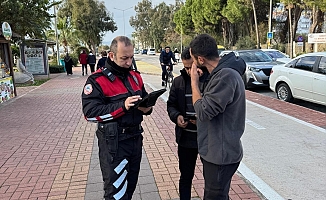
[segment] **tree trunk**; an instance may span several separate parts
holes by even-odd
[[[228,29],[228,20],[225,18],[222,19],[222,24],[223,40],[223,44],[226,48],[228,41],[227,43]]]
[[[251,0],[253,8],[254,19],[255,23],[256,35],[257,45],[257,49],[260,49],[260,44],[259,33],[257,19],[255,7],[254,2],[254,0]]]
[[[318,33],[322,32],[322,27],[324,19],[324,12],[323,12],[314,5],[313,7],[311,19],[312,23],[309,30],[309,33]],[[309,48],[312,53],[314,46],[314,44],[313,43],[309,45]]]
[[[299,7],[301,6],[296,5],[293,9],[293,26],[292,24],[293,28],[293,37],[297,36],[296,35],[297,28],[299,19],[300,19],[303,9],[304,8]]]
[[[292,4],[290,4],[288,5],[289,15],[289,31],[290,35],[289,38],[290,36],[289,52],[290,58],[293,58],[293,34],[292,19],[292,15],[291,10],[292,12],[292,6],[293,8]]]

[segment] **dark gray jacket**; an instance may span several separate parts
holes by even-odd
[[[195,102],[194,106],[197,116],[197,128],[199,153],[202,158],[207,161],[215,164],[222,165],[230,164],[240,162],[243,156],[243,151],[240,139],[245,129],[245,120],[246,104],[244,83],[241,77],[246,68],[245,62],[240,58],[235,57],[234,53],[229,53],[221,58],[217,67],[211,72],[209,79],[210,79],[205,88],[203,94],[203,98]]]

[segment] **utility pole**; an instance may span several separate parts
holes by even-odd
[[[54,5],[54,9],[55,21],[55,32],[56,42],[56,46],[57,54],[56,52],[57,60],[57,64],[60,65],[60,59],[59,46],[58,37],[57,22],[56,9],[56,5]]]
[[[123,22],[124,34],[125,37],[125,25],[124,12],[125,11],[134,7],[125,8],[127,9],[122,9],[116,8],[114,7],[113,9],[119,10],[123,12]]]
[[[270,0],[270,4],[269,17],[268,26],[269,24],[269,32],[272,32],[272,0]],[[271,43],[271,38],[269,38],[268,41],[268,49],[270,49]]]

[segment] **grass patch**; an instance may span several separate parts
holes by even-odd
[[[49,80],[51,79],[49,78],[45,79],[34,80],[34,83],[28,83],[20,84],[16,84],[15,83],[16,87],[21,87],[34,86],[38,86],[48,81]]]

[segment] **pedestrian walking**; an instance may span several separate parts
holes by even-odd
[[[87,58],[87,64],[89,64],[91,72],[92,73],[96,72],[95,71],[96,57],[92,52],[93,51],[90,51]]]
[[[88,55],[87,55],[85,50],[83,50],[79,57],[79,61],[82,66],[82,76],[84,76],[85,72],[87,76],[87,59]]]
[[[195,170],[196,162],[198,154],[197,135],[197,131],[195,111],[192,102],[192,97],[190,73],[191,68],[193,61],[190,55],[189,48],[186,48],[181,55],[181,60],[184,66],[184,68],[180,71],[181,75],[175,78],[172,84],[169,95],[167,103],[167,110],[170,118],[172,122],[176,123],[175,130],[176,141],[178,145],[178,152],[180,176],[179,183],[179,188],[180,200],[191,200],[191,188]],[[205,68],[203,73],[201,70],[201,76],[199,79],[199,88],[203,88],[205,80],[208,76],[208,72]]]
[[[234,53],[230,53],[219,59],[217,45],[215,39],[207,34],[202,34],[197,36],[191,41],[190,46],[191,57],[193,58],[194,62],[192,66],[191,73],[192,99],[197,118],[198,149],[203,165],[203,173],[205,182],[204,195],[204,200],[228,200],[231,179],[238,167],[243,156],[243,150],[240,138],[243,134],[245,127],[246,103],[244,83],[241,77],[246,69],[246,64],[240,57],[236,57]],[[209,79],[202,95],[199,86],[199,81],[198,68],[206,68],[210,74]]]
[[[111,43],[109,55],[105,63],[105,67],[97,71],[88,77],[82,95],[82,104],[83,110],[86,120],[98,123],[96,134],[98,139],[100,165],[104,183],[104,196],[105,200],[114,200],[118,199],[125,200],[131,200],[138,180],[138,176],[140,169],[140,165],[142,154],[143,129],[141,123],[143,120],[143,115],[149,115],[152,111],[152,107],[133,107],[136,103],[148,94],[145,89],[143,81],[138,71],[131,70],[132,61],[134,54],[132,42],[128,37],[122,36],[117,36]]]
[[[102,57],[98,60],[97,65],[97,71],[99,69],[103,69],[105,65],[105,63],[107,59],[107,52],[106,51],[102,51],[101,54]]]
[[[73,74],[72,69],[72,68],[74,64],[72,59],[67,52],[66,55],[64,58],[65,67],[67,75],[71,75]]]

